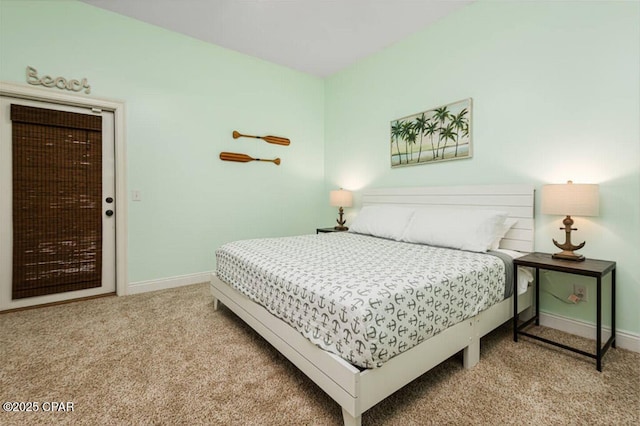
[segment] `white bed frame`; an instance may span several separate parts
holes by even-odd
[[[364,412],[402,387],[462,350],[464,368],[471,368],[479,361],[480,347],[480,338],[513,317],[513,296],[480,313],[476,316],[455,325],[389,360],[380,368],[360,370],[341,358],[314,345],[293,328],[219,279],[216,275],[212,273],[211,284],[215,310],[219,300],[255,330],[293,363],[342,407],[343,419],[346,426],[361,425],[361,417]],[[488,186],[470,186],[373,189],[363,193],[362,205],[376,204],[452,206],[499,209],[507,212],[518,221],[501,242],[501,247],[526,252],[533,252],[534,222],[534,190],[532,185],[492,185]],[[527,292],[519,296],[518,302],[519,312],[532,306],[532,291],[530,287]]]

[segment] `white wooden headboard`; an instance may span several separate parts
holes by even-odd
[[[534,186],[526,184],[509,185],[448,186],[367,189],[363,192],[362,205],[384,204],[390,204],[420,207],[421,206],[451,206],[473,208],[482,208],[506,211],[510,217],[517,219],[518,221],[501,241],[500,246],[502,248],[526,252],[534,252]]]

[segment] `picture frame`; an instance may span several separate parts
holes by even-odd
[[[390,121],[390,140],[391,144],[390,161],[392,168],[470,158],[472,157],[472,97],[448,104]]]

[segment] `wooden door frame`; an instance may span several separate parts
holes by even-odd
[[[126,176],[125,113],[125,104],[121,101],[89,97],[61,92],[24,85],[0,81],[0,96],[4,96],[64,105],[91,108],[98,108],[104,111],[114,112],[114,125],[115,197],[117,201],[115,259],[116,270],[115,275],[117,296],[128,295],[127,230],[127,209]]]

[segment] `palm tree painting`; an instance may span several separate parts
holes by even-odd
[[[391,167],[430,163],[456,159],[471,158],[472,154],[471,131],[472,98],[464,100],[442,106],[392,121],[390,134],[391,152]]]

